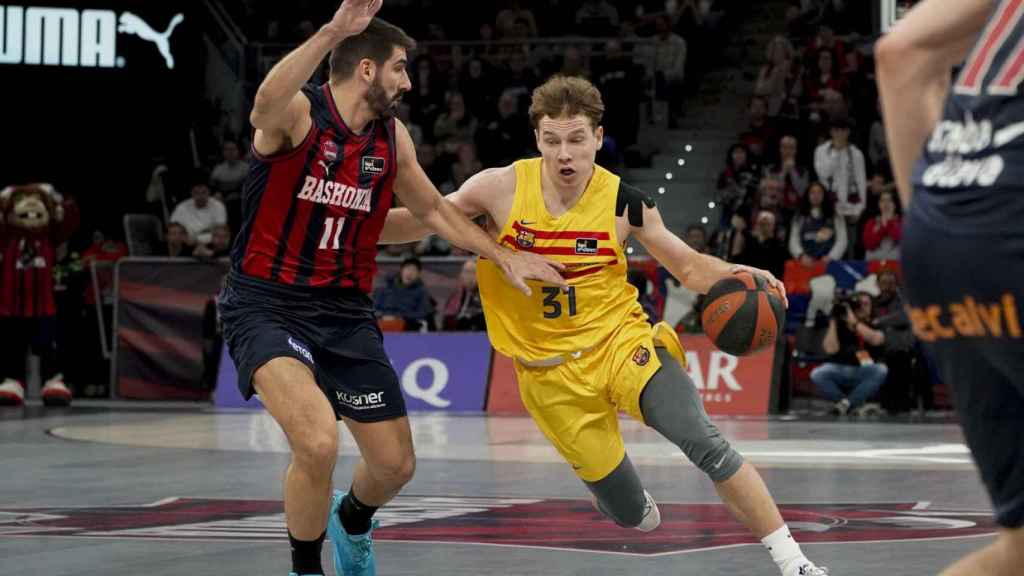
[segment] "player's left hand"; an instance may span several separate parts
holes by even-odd
[[[563,290],[568,290],[568,283],[560,274],[565,268],[563,264],[533,253],[503,249],[496,260],[507,280],[526,295],[530,296],[532,291],[525,281],[529,279],[538,280],[548,284],[558,285]]]
[[[730,271],[734,274],[741,272],[747,272],[756,275],[761,276],[770,286],[776,290],[781,297],[786,308],[788,308],[788,300],[783,282],[776,278],[771,272],[744,265],[733,265]]]

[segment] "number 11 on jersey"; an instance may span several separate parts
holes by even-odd
[[[336,250],[340,248],[340,235],[345,223],[345,217],[341,217],[336,219],[332,217],[326,217],[324,223],[324,230],[319,245],[319,249],[326,249],[330,248]]]

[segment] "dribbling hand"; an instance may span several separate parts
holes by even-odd
[[[762,277],[768,283],[770,287],[774,288],[783,301],[784,306],[788,309],[788,298],[786,294],[786,290],[783,282],[776,278],[771,272],[753,267],[742,265],[734,265],[729,271],[734,274],[741,272],[747,272]]]
[[[561,263],[550,260],[542,256],[532,253],[520,251],[505,251],[502,257],[497,258],[497,262],[507,280],[526,295],[530,296],[533,292],[524,280],[530,279],[538,280],[548,284],[554,284],[564,291],[568,289],[568,284],[560,273],[566,268]]]
[[[382,6],[383,0],[344,0],[332,19],[325,27],[340,38],[349,37],[360,33],[365,30],[374,16]]]

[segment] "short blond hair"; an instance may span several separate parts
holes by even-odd
[[[534,128],[538,128],[540,120],[545,116],[552,118],[571,117],[582,114],[589,120],[594,130],[600,125],[605,110],[600,91],[590,82],[582,77],[555,75],[533,91],[529,114],[530,120]]]

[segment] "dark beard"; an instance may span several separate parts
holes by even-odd
[[[395,105],[397,98],[389,98],[385,89],[377,82],[373,82],[369,88],[365,98],[366,101],[372,110],[380,117],[384,119],[388,119],[394,115],[396,109]]]

